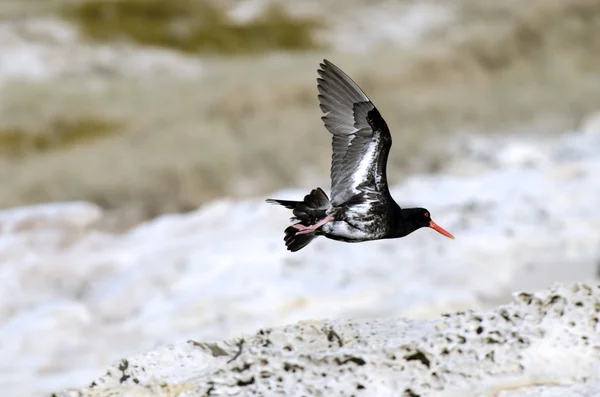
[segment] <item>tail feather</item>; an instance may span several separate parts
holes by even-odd
[[[304,197],[303,201],[294,201],[274,199],[267,199],[266,202],[274,204],[278,204],[293,210],[294,217],[291,219],[294,221],[300,221],[303,225],[308,226],[317,222],[321,219],[326,216],[326,211],[332,207],[327,196],[321,188],[317,188],[312,190],[309,194]]]
[[[296,201],[273,199],[267,199],[267,203],[278,204],[293,210],[293,216],[290,220],[294,222],[298,220],[301,225],[309,226],[314,224],[325,217],[331,206],[329,199],[325,192],[320,188],[316,188],[304,197],[303,201]],[[284,240],[288,249],[293,252],[300,250],[311,242],[317,235],[313,233],[304,235],[296,235],[297,230],[290,226],[285,229],[285,235]]]
[[[276,199],[267,199],[266,202],[272,204],[278,204],[283,206],[289,209],[293,209],[301,202],[297,201],[282,200]]]
[[[308,208],[326,210],[330,208],[330,204],[329,199],[325,192],[320,188],[316,188],[311,191],[311,193],[305,196],[303,202]]]
[[[291,226],[285,229],[285,234],[284,241],[287,248],[290,252],[295,252],[303,248],[308,245],[311,241],[317,237],[314,233],[301,235],[296,235],[297,229],[295,229]]]

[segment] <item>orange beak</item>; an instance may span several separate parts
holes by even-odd
[[[455,239],[455,237],[451,234],[432,221],[430,221],[430,225],[429,227],[435,230],[441,234],[451,239]]]

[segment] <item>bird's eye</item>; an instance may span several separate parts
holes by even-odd
[[[424,216],[427,218],[430,216],[428,212],[425,212]]]

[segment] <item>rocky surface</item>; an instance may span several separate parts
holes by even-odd
[[[401,319],[317,321],[279,328],[265,328],[250,336],[221,342],[201,343],[192,340],[122,360],[88,388],[57,393],[58,397],[135,395],[154,396],[261,395],[386,396],[495,396],[499,397],[534,396],[595,396],[600,392],[600,334],[598,330],[600,311],[600,285],[575,284],[568,286],[559,286],[534,294],[523,292],[515,294],[515,302],[488,312],[455,313],[436,321],[412,322]]]

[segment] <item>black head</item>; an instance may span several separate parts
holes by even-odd
[[[424,208],[411,208],[407,209],[403,209],[404,226],[405,234],[409,234],[423,227],[429,227],[435,230],[441,234],[449,238],[454,239],[454,236],[436,224],[431,218],[430,212]]]

